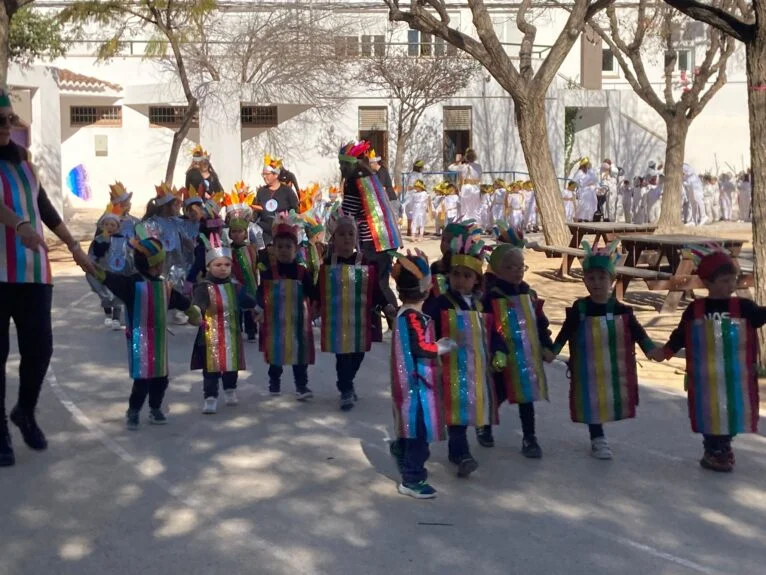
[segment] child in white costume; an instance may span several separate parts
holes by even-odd
[[[565,216],[567,222],[573,222],[575,217],[576,207],[576,193],[577,183],[571,180],[570,180],[566,186],[562,191],[562,198],[564,202]]]
[[[720,217],[720,212],[719,208],[720,204],[720,196],[718,184],[716,177],[706,173],[702,178],[703,182],[703,196],[705,208],[705,213],[708,223],[713,223],[719,221]]]
[[[493,184],[494,190],[491,196],[492,197],[491,206],[491,223],[493,227],[497,221],[506,221],[508,210],[508,197],[507,186],[503,179],[497,178]]]
[[[524,221],[524,198],[521,192],[521,182],[515,182],[509,187],[508,200],[509,211],[508,220],[509,225],[514,229],[521,229]]]
[[[523,184],[524,210],[524,217],[523,224],[525,230],[535,232],[539,230],[538,219],[536,204],[536,198],[532,181],[527,181]]]
[[[639,176],[634,177],[633,194],[633,198],[632,202],[633,206],[633,222],[641,225],[646,224],[648,220],[648,216],[646,208],[645,197],[647,193],[647,189],[646,180]]]
[[[632,223],[633,219],[633,189],[629,180],[623,180],[620,189],[620,194],[622,197],[624,219],[626,223]]]
[[[721,210],[721,218],[725,221],[732,221],[732,206],[735,187],[730,173],[722,173],[720,176],[719,186]]]
[[[416,238],[423,239],[425,229],[429,198],[429,194],[426,189],[424,182],[419,179],[414,182],[412,191],[408,194],[407,205],[410,209],[412,216],[412,231]]]
[[[579,221],[592,221],[598,208],[597,188],[599,181],[597,176],[592,168],[588,158],[583,158],[580,162],[578,171],[572,178],[577,184],[577,198],[576,219]]]
[[[479,224],[483,232],[487,233],[491,232],[492,226],[492,209],[493,185],[481,185],[480,187],[481,203],[479,215],[480,215]]]
[[[738,190],[739,220],[745,222],[750,222],[750,217],[752,188],[750,180],[750,173],[745,173],[741,175],[737,188]]]

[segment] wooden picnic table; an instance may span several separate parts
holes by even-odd
[[[692,290],[704,288],[704,284],[696,274],[695,265],[690,259],[683,257],[682,251],[685,247],[713,243],[720,245],[727,249],[734,258],[738,257],[743,245],[743,240],[716,238],[682,234],[652,235],[631,234],[618,236],[626,256],[622,265],[623,273],[618,273],[616,291],[619,296],[625,293],[632,278],[644,279],[650,290],[669,290],[659,313],[674,313],[685,293],[693,294]],[[752,272],[744,272],[739,279],[737,293],[745,298],[751,296],[748,289],[752,284]],[[646,251],[656,252],[647,265],[639,267],[640,257]],[[647,277],[646,271],[658,272],[655,278]],[[663,262],[667,262],[667,269],[661,269]]]
[[[596,248],[603,240],[604,247],[622,235],[643,234],[652,233],[656,230],[657,226],[653,224],[637,224],[614,222],[572,222],[567,224],[571,234],[569,246],[570,250],[558,250],[562,257],[562,264],[560,270],[560,275],[565,277],[570,274],[572,262],[579,256],[583,239],[587,236],[596,236],[591,247]]]

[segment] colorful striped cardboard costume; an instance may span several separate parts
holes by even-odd
[[[400,439],[416,439],[418,407],[422,406],[427,442],[445,440],[445,423],[443,417],[444,413],[438,374],[438,359],[415,358],[412,353],[406,318],[399,313],[392,336],[391,353],[391,389],[396,437]],[[428,321],[425,333],[425,341],[432,344],[435,340],[433,322]]]
[[[332,255],[331,264],[322,266],[319,275],[320,300],[322,304],[321,341],[321,351],[326,352],[344,354],[370,351],[372,342],[371,317],[371,309],[374,305],[373,290],[375,283],[375,269],[371,266],[362,264],[362,254],[358,251],[355,265],[339,264],[336,255]]]
[[[685,332],[687,353],[686,360],[689,415],[693,432],[714,435],[731,435],[757,432],[759,411],[758,387],[756,370],[757,338],[755,330],[741,313],[739,298],[729,298],[729,317],[705,318],[705,299],[696,300],[692,304],[693,321],[685,323]]]
[[[238,282],[243,285],[249,294],[254,297],[256,295],[258,282],[257,261],[257,252],[254,246],[250,245],[232,247],[232,254],[233,258],[232,273]]]
[[[207,290],[209,303],[204,312],[204,318],[205,322],[202,328],[204,336],[204,366],[193,363],[191,369],[198,369],[203,368],[208,372],[214,373],[223,372],[236,372],[246,368],[242,337],[239,327],[239,308],[236,287],[232,282],[216,283],[208,281],[202,281]]]
[[[307,297],[303,288],[303,275],[310,273],[302,266],[298,266],[298,279],[294,280],[280,277],[277,264],[271,265],[271,277],[262,281],[264,298],[263,311],[264,319],[260,339],[260,348],[268,365],[304,365],[313,364],[315,360],[313,332]]]
[[[570,390],[570,413],[572,421],[589,424],[598,424],[635,417],[638,403],[638,384],[635,355],[635,345],[629,323],[632,314],[614,314],[615,299],[609,299],[606,316],[586,316],[586,299],[580,299],[574,304],[580,318],[575,335],[569,340],[571,385]]]
[[[491,300],[491,310],[494,320],[494,328],[503,340],[507,349],[508,360],[501,373],[505,386],[509,403],[525,403],[548,399],[548,389],[546,376],[543,366],[542,347],[538,333],[535,303],[530,294],[507,295],[497,288],[493,288],[492,292],[502,296]]]
[[[170,300],[171,286],[165,280],[153,281],[136,281],[132,313],[128,317],[128,354],[130,375],[132,379],[150,379],[168,376],[168,363],[166,334],[167,322],[167,312]]]
[[[477,309],[473,310],[462,310],[449,293],[443,296],[451,300],[454,309],[441,310],[441,332],[438,336],[464,342],[458,349],[442,356],[441,379],[446,426],[480,426],[498,424],[497,401],[491,379],[489,336],[491,329],[491,317]]]
[[[391,207],[387,194],[377,177],[373,175],[357,179],[356,183],[364,210],[366,220],[370,230],[376,251],[379,252],[398,249],[403,245],[396,215]]]
[[[0,195],[5,206],[16,214],[23,220],[28,220],[39,236],[43,237],[43,225],[38,206],[39,183],[31,163],[27,160],[17,164],[0,160]],[[18,235],[0,223],[0,283],[24,283],[53,284],[49,260],[45,249],[33,251],[23,246]]]

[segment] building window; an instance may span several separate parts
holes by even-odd
[[[681,72],[690,72],[693,68],[693,54],[691,50],[678,50],[674,52],[665,52],[665,67],[667,68],[674,57],[676,58],[674,67],[674,71]]]
[[[355,58],[359,56],[359,36],[339,36],[335,38],[335,56],[341,58]]]
[[[179,127],[189,106],[149,106],[149,121],[151,126],[172,127]],[[198,113],[195,113],[192,119],[191,128],[199,128],[199,118]]]
[[[420,34],[418,30],[411,30],[411,28],[408,32],[408,56],[413,57],[417,57],[419,54],[419,44]]]
[[[610,48],[602,49],[602,67],[601,65],[602,72],[616,73],[615,62],[614,54],[612,52]]]
[[[242,126],[250,127],[271,128],[278,126],[278,106],[241,106],[241,122]]]
[[[423,33],[420,37],[420,56],[429,57],[433,55],[432,46],[432,35]]]
[[[370,142],[373,148],[385,163],[387,159],[388,137],[388,111],[386,107],[358,107],[358,130],[359,138]]]
[[[385,37],[382,35],[361,35],[361,56],[364,57],[385,57]]]
[[[416,30],[408,30],[408,56],[413,57],[435,57],[454,56],[457,54],[457,48],[439,37],[434,37],[429,34],[422,33]]]
[[[70,127],[81,127],[93,125],[108,127],[122,127],[122,106],[70,106]]]

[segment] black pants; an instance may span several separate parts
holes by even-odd
[[[292,368],[296,389],[300,390],[308,386],[308,365],[293,365]],[[283,371],[283,367],[278,365],[270,365],[268,372],[270,383],[273,382],[280,383]]]
[[[134,380],[131,394],[129,400],[129,409],[136,411],[141,410],[148,395],[150,409],[160,409],[169,383],[168,376],[145,379],[138,379]]]
[[[219,393],[219,380],[222,380],[223,390],[233,390],[237,388],[238,372],[209,372],[203,369],[203,379],[204,397],[218,397]]]
[[[469,446],[466,433],[467,427],[465,426],[448,426],[448,456],[449,460],[458,463],[463,460],[471,457]]]
[[[23,410],[30,413],[35,410],[46,373],[48,369],[53,349],[51,314],[52,294],[52,286],[39,284],[24,284],[0,283],[0,410],[0,418],[5,416],[6,366],[10,345],[10,320],[13,319],[16,329],[20,358],[18,407]]]
[[[365,355],[364,351],[359,353],[336,354],[337,390],[342,394],[352,392],[354,388],[354,379],[361,365]]]
[[[605,436],[603,429],[603,424],[588,424],[589,432],[591,440]]]
[[[253,318],[252,314],[250,310],[242,310],[240,313],[240,329],[244,328],[245,333],[248,337],[255,336],[257,329],[256,323]]]
[[[726,435],[715,435],[703,434],[703,445],[706,452],[720,452],[722,451],[727,452],[731,450],[731,443],[734,436]]]
[[[535,410],[533,402],[524,403],[518,404],[519,414],[521,422],[523,435],[526,438],[535,436]],[[494,377],[495,388],[498,402],[500,404],[507,399],[505,383],[501,374],[495,374]]]
[[[401,471],[403,483],[408,484],[416,483],[426,480],[428,475],[425,464],[430,456],[429,444],[426,439],[426,430],[422,406],[418,406],[418,410],[416,428],[416,438],[403,439],[399,439],[399,443],[402,454],[402,462]]]

